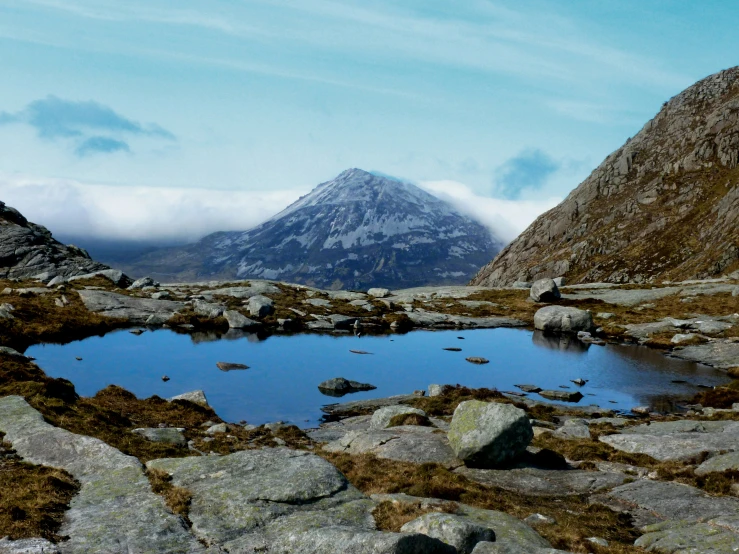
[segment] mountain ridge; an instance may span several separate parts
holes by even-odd
[[[665,102],[660,112],[620,148],[608,156],[562,203],[540,216],[520,235],[479,271],[469,284],[489,286],[504,286],[516,281],[529,281],[545,277],[565,276],[570,283],[593,282],[636,283],[713,277],[739,269],[739,74],[739,66],[708,76]]]

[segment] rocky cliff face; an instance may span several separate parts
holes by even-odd
[[[739,68],[732,68],[702,80],[666,102],[660,112],[634,137],[610,156],[558,206],[544,214],[477,274],[471,283],[476,285],[501,286],[517,281],[565,275],[571,283],[602,281],[619,283],[713,277],[739,269]]]
[[[85,251],[74,246],[66,246],[55,240],[46,228],[30,222],[16,210],[0,202],[0,278],[37,278],[47,281],[57,276],[66,277],[86,274],[109,269],[109,267],[92,260]]]
[[[263,278],[302,283],[323,288],[363,289],[374,286],[403,287],[431,284],[459,284],[467,282],[479,267],[499,251],[501,245],[484,226],[456,212],[451,206],[414,186],[371,174],[358,169],[350,169],[331,181],[324,183],[264,224],[245,232],[225,232],[213,234],[192,245],[155,251],[144,256],[126,268],[131,274],[152,275],[164,280],[193,280],[209,278]]]

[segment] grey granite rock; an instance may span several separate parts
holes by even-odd
[[[415,414],[424,417],[427,415],[424,411],[404,405],[396,405],[381,408],[373,413],[370,423],[370,430],[381,430],[389,427],[391,419],[398,415]]]
[[[702,476],[712,472],[723,472],[729,470],[739,470],[739,452],[730,452],[730,453],[713,456],[701,464],[695,469],[695,473]]]
[[[361,383],[356,381],[348,380],[342,377],[338,377],[324,381],[318,385],[319,390],[324,394],[331,396],[342,396],[349,393],[363,391],[373,390],[378,388],[368,383]]]
[[[78,292],[86,308],[91,311],[107,317],[121,318],[135,324],[144,324],[152,316],[162,318],[166,321],[185,308],[185,304],[181,302],[165,300],[157,300],[145,298],[137,298],[111,292],[95,290],[80,290]]]
[[[601,490],[615,487],[624,483],[628,476],[621,473],[611,472],[572,470],[555,470],[531,468],[518,468],[502,470],[461,467],[454,471],[471,480],[487,486],[498,487],[512,492],[534,496],[564,496],[590,494]]]
[[[551,548],[535,548],[527,547],[523,548],[515,546],[489,542],[479,542],[471,554],[571,554],[566,551],[563,551]]]
[[[532,427],[526,412],[509,404],[494,403],[472,400],[460,403],[455,410],[448,435],[451,448],[459,458],[469,465],[481,467],[495,467],[515,459],[523,453],[533,437]]]
[[[138,460],[121,452],[97,439],[76,434],[47,424],[39,413],[18,396],[0,398],[0,431],[4,432],[20,457],[31,463],[62,468],[72,474],[82,485],[80,492],[72,500],[59,533],[70,536],[70,540],[63,544],[63,552],[72,554],[95,552],[126,554],[132,552],[193,553],[204,552],[203,546],[194,539],[180,518],[171,513],[160,496],[154,494]]]
[[[259,327],[260,323],[252,320],[246,317],[236,310],[226,310],[223,314],[227,321],[230,329],[243,329]]]
[[[222,316],[226,309],[224,305],[203,301],[205,300],[195,300],[193,303],[193,311],[198,315],[213,319]]]
[[[442,395],[443,385],[435,384],[429,384],[428,387],[427,392],[427,396],[432,397],[438,396]]]
[[[0,554],[62,554],[59,544],[54,544],[45,539],[37,538],[12,540],[6,537],[0,539]]]
[[[350,431],[337,440],[331,442],[324,446],[324,450],[330,452],[344,452],[350,454],[358,454],[371,453],[379,458],[416,463],[438,463],[450,467],[456,467],[462,464],[450,447],[445,433],[431,427],[407,426],[400,426],[384,430]]]
[[[182,428],[138,428],[131,431],[134,433],[140,435],[153,442],[169,444],[183,447],[187,445],[187,441],[183,435],[184,429]]]
[[[141,289],[145,287],[158,287],[159,283],[155,281],[150,277],[144,277],[134,281],[128,288],[128,290],[134,290]]]
[[[561,295],[557,285],[553,279],[541,279],[534,282],[530,290],[530,298],[537,302],[554,302],[560,299]]]
[[[495,541],[495,534],[493,530],[478,524],[461,515],[433,512],[429,512],[401,526],[401,532],[420,533],[440,540],[454,547],[459,554],[470,554],[479,541]]]
[[[390,294],[390,290],[385,288],[371,288],[367,291],[367,295],[371,296],[375,298],[387,298]]]
[[[541,390],[538,394],[543,397],[551,400],[555,400],[567,402],[579,402],[583,397],[582,393],[578,391],[556,390]]]
[[[122,288],[126,288],[134,282],[121,271],[113,269],[104,269],[84,274],[78,275],[67,278],[67,282],[71,282],[89,279],[97,277],[102,277],[109,280],[115,285]]]
[[[170,396],[169,401],[180,400],[186,400],[202,406],[209,407],[209,405],[206,397],[204,391],[200,390],[195,390],[171,397]]]
[[[274,302],[270,298],[260,294],[261,295],[255,295],[248,299],[247,303],[247,307],[251,316],[261,318],[271,315],[274,311]]]
[[[534,325],[536,329],[547,332],[558,333],[575,333],[582,331],[593,333],[595,329],[590,312],[571,307],[561,306],[547,306],[538,310],[534,316]]]
[[[681,359],[709,365],[719,369],[727,369],[739,366],[739,342],[733,342],[726,340],[718,340],[704,344],[691,346],[678,349],[674,349],[669,355]]]
[[[383,398],[353,401],[342,403],[329,404],[322,407],[321,411],[332,417],[346,417],[352,415],[356,415],[358,411],[363,413],[373,412],[382,407],[402,404],[418,398],[414,395],[410,394],[407,395],[397,395]]]

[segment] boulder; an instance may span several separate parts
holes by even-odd
[[[368,295],[375,298],[387,298],[390,294],[390,290],[385,288],[370,288],[367,292]]]
[[[158,300],[146,298],[138,298],[106,291],[96,290],[79,290],[78,292],[85,306],[88,310],[107,317],[121,318],[135,324],[150,323],[148,319],[154,316],[150,324],[163,324],[177,313],[185,309],[185,303],[167,300]]]
[[[165,290],[161,291],[159,291],[155,292],[150,295],[151,298],[157,300],[168,300],[172,299],[172,295],[169,291]]]
[[[272,314],[274,311],[274,303],[272,299],[260,294],[261,295],[255,295],[248,299],[247,306],[249,312],[253,317],[262,318]]]
[[[140,435],[152,442],[170,444],[183,447],[187,445],[187,441],[183,433],[185,429],[181,428],[138,428],[131,431],[134,433]]]
[[[530,297],[536,302],[554,302],[560,299],[561,297],[558,287],[553,279],[542,279],[535,281],[530,290]]]
[[[58,546],[44,539],[37,538],[27,539],[11,540],[7,537],[0,539],[0,554],[63,554]]]
[[[145,287],[158,287],[159,283],[155,281],[150,277],[146,277],[135,280],[128,288],[128,290],[134,290],[141,289]]]
[[[185,400],[205,407],[209,407],[209,405],[206,397],[204,391],[200,390],[195,390],[171,397],[169,401],[181,400]]]
[[[195,300],[193,303],[193,309],[196,315],[205,317],[212,319],[222,316],[226,310],[225,306],[219,304],[207,302],[202,300]]]
[[[109,280],[115,285],[122,288],[125,288],[131,285],[133,281],[121,271],[112,269],[101,270],[68,278],[67,281],[71,282],[74,281],[90,279],[97,277],[102,277]]]
[[[549,332],[572,333],[583,331],[594,333],[595,327],[590,312],[571,307],[559,306],[547,306],[540,309],[535,313],[534,320],[534,324],[536,329]]]
[[[240,363],[222,362],[217,362],[216,367],[222,371],[226,372],[236,370],[244,370],[249,369],[249,366]]]
[[[443,385],[435,384],[430,384],[429,386],[428,384],[427,396],[432,397],[438,396],[442,395]]]
[[[239,312],[234,310],[228,310],[223,313],[223,315],[226,319],[228,323],[230,328],[235,329],[240,329],[251,328],[260,326],[260,323],[250,319],[246,317]]]
[[[533,430],[528,417],[524,411],[509,404],[491,403],[472,400],[463,402],[455,410],[448,435],[451,448],[460,459],[470,466],[493,467],[512,461],[523,453],[533,437]]]
[[[373,390],[377,388],[373,385],[367,383],[363,383],[348,380],[342,377],[338,377],[323,382],[318,385],[319,390],[324,394],[331,396],[342,396],[349,393],[363,391]]]
[[[561,276],[559,277],[555,277],[553,280],[556,286],[558,287],[562,287],[566,285],[566,278]]]
[[[424,411],[404,405],[396,405],[381,408],[373,413],[370,423],[370,430],[376,430],[385,429],[389,427],[391,419],[399,415],[415,414],[426,418],[426,414]]]
[[[465,517],[454,514],[432,512],[423,515],[403,525],[400,530],[407,533],[420,533],[440,540],[454,547],[459,554],[471,554],[476,544],[482,541],[487,541],[491,542],[495,540],[495,534],[493,530],[478,524]]]

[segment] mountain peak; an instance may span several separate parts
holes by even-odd
[[[135,272],[144,274],[175,273],[173,265],[179,265],[180,279],[219,278],[264,278],[296,282],[318,287],[359,289],[381,286],[394,288],[436,284],[461,284],[467,281],[487,258],[499,250],[501,245],[484,226],[457,212],[451,206],[414,185],[352,167],[317,187],[271,219],[249,231],[217,233],[183,249],[170,250],[166,255],[152,253],[135,266]]]

